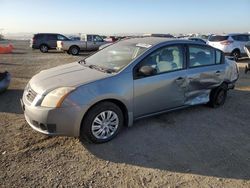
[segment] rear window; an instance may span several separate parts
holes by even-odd
[[[247,35],[236,35],[232,36],[233,39],[237,41],[245,42],[249,41],[249,36]]]
[[[229,36],[228,36],[214,35],[209,37],[209,41],[216,42],[227,40]]]
[[[36,36],[35,34],[33,38],[38,40],[43,38],[44,36],[45,35],[38,34]]]

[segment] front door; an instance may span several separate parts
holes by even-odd
[[[158,49],[149,55],[136,66],[134,72],[134,117],[136,118],[141,116],[150,114],[155,113],[184,105],[185,97],[185,92],[187,88],[186,79],[186,71],[184,61],[183,48],[181,44],[176,46],[168,46]],[[150,76],[137,76],[139,68],[146,65],[150,66],[155,69],[155,74]]]
[[[99,36],[98,35],[94,35],[93,38],[93,42],[94,50],[98,50],[101,45],[105,44],[104,40]]]

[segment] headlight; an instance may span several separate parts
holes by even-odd
[[[46,95],[41,104],[42,107],[60,107],[64,100],[75,88],[73,87],[60,87],[62,88],[58,88],[52,91]]]

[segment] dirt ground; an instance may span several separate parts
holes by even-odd
[[[242,69],[248,61],[243,59],[239,64],[240,68],[240,78],[235,89],[229,92],[227,100],[223,107],[216,109],[212,109],[205,106],[198,106],[142,120],[135,122],[133,127],[124,129],[115,139],[107,143],[98,145],[81,142],[77,138],[59,137],[49,137],[32,130],[25,121],[19,102],[26,84],[32,76],[42,70],[81,59],[84,55],[74,57],[63,53],[53,52],[45,54],[29,49],[27,41],[13,41],[15,48],[14,54],[0,54],[0,71],[7,70],[12,74],[12,82],[8,91],[0,95],[0,187],[114,187],[217,187],[250,187],[250,73],[244,74]]]

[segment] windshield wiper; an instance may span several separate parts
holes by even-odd
[[[116,72],[116,70],[115,69],[107,68],[105,69],[104,69],[106,73],[107,73],[111,74]]]
[[[98,70],[102,72],[111,73],[109,74],[116,72],[114,69],[106,68],[96,65],[92,64],[88,66],[89,68]]]

